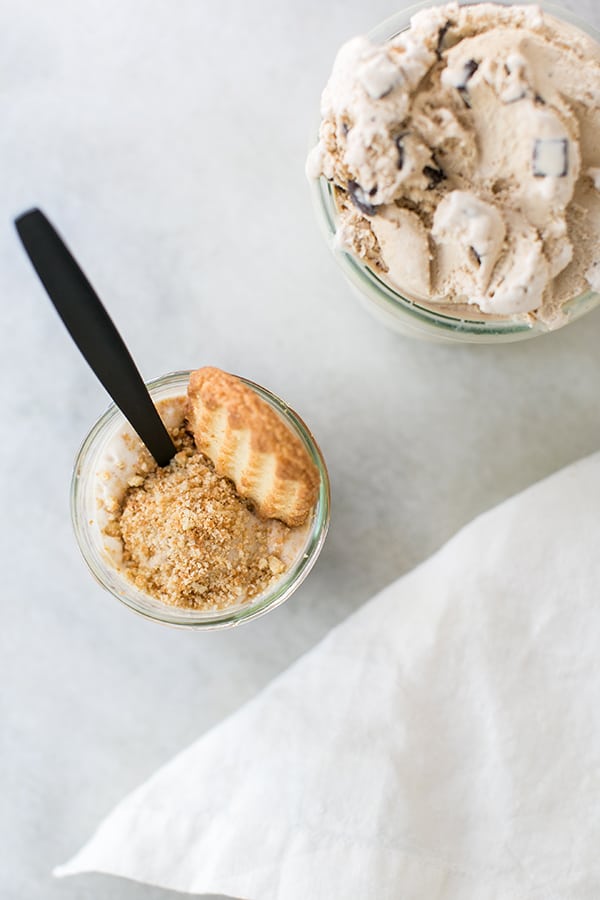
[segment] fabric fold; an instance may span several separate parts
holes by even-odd
[[[222,893],[250,900],[366,900],[423,900],[589,900],[600,892],[600,666],[597,661],[600,641],[600,454],[595,454],[534,486],[472,522],[426,562],[382,592],[344,622],[250,702],[171,761],[115,808],[85,847],[55,874],[100,871],[191,893]]]

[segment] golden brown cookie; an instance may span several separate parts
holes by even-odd
[[[188,389],[188,419],[198,449],[211,460],[217,473],[232,480],[239,495],[251,501],[260,516],[279,519],[290,526],[296,526],[305,522],[317,499],[319,484],[319,472],[300,439],[292,433],[279,416],[255,391],[238,378],[214,367],[204,367],[191,373]]]

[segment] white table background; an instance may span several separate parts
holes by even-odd
[[[338,44],[396,11],[390,0],[254,0],[52,0],[0,0],[0,105],[1,481],[2,625],[0,633],[0,896],[5,900],[168,899],[172,893],[101,876],[54,881],[50,869],[71,855],[118,800],[169,758],[239,706],[380,588],[424,559],[472,517],[529,484],[600,447],[600,311],[562,331],[529,343],[492,347],[435,346],[399,338],[371,319],[349,292],[315,225],[302,165],[320,94]],[[11,219],[34,204],[44,209],[63,233],[109,309],[147,379],[175,369],[214,364],[252,378],[283,396],[309,422],[329,462],[334,510],[328,542],[311,577],[288,604],[266,617],[229,633],[199,634],[171,630],[140,620],[95,585],[79,556],[69,522],[68,494],[73,456],[86,431],[107,404],[107,397],[78,355],[18,244]],[[595,0],[568,3],[600,26]]]

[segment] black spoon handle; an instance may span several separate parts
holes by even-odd
[[[90,283],[55,229],[39,209],[32,209],[14,220],[17,232],[32,263],[51,300],[72,337],[95,374],[128,420],[159,465],[165,465],[175,453],[176,449],[152,401],[141,376],[126,346]]]

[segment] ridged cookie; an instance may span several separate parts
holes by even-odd
[[[217,473],[232,480],[239,495],[251,501],[260,516],[279,519],[291,527],[305,522],[317,499],[320,478],[318,470],[301,441],[285,424],[271,407],[251,388],[235,376],[213,367],[205,367],[191,373],[188,389],[188,421],[193,432],[197,448],[211,460]]]

